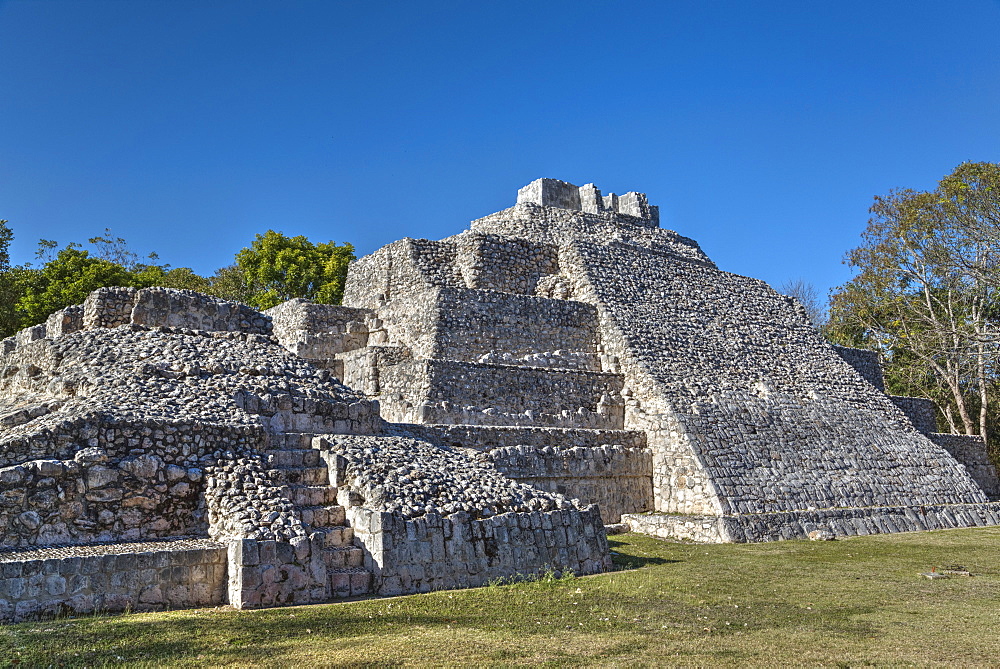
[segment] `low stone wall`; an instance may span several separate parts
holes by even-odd
[[[937,433],[927,435],[934,443],[948,451],[953,457],[966,467],[969,474],[991,499],[1000,498],[1000,478],[995,464],[989,456],[986,445],[981,436],[971,435],[958,435]]]
[[[242,332],[252,334],[271,335],[272,326],[270,317],[248,306],[192,291],[158,287],[139,289],[128,287],[104,287],[90,293],[83,304],[68,306],[50,315],[44,323],[22,329],[12,337],[5,339],[0,347],[0,355],[6,355],[46,337],[51,339],[82,330],[97,328],[112,328],[129,324],[213,332]]]
[[[98,612],[144,611],[220,605],[227,602],[227,547],[201,538],[178,541],[0,552],[0,621],[11,622],[37,618]]]
[[[84,309],[83,305],[73,305],[57,311],[50,315],[45,324],[46,332],[46,337],[53,338],[74,332],[83,328],[83,319]]]
[[[530,578],[551,569],[559,573],[568,570],[579,575],[599,573],[611,568],[606,536],[597,508],[592,506],[583,510],[569,509],[540,512],[509,512],[482,519],[474,519],[464,512],[444,516],[434,513],[408,520],[399,515],[356,507],[348,508],[348,517],[354,529],[356,542],[365,549],[365,567],[373,573],[373,592],[382,596],[481,586],[498,579]]]
[[[726,543],[730,541],[726,533],[723,521],[721,516],[712,516],[677,514],[649,513],[645,514],[622,514],[621,520],[631,531],[663,539],[695,542],[700,543]]]
[[[936,405],[934,401],[922,398],[898,396],[889,396],[892,401],[907,417],[918,431],[927,434],[936,432],[937,428],[936,421]]]
[[[203,502],[201,498],[203,472],[200,467],[169,464],[161,457],[151,452],[111,460],[103,448],[93,447],[81,450],[70,460],[48,459],[31,460],[18,465],[0,468],[0,538],[3,546],[24,546],[161,537],[196,533],[205,529]]]
[[[624,514],[621,520],[634,531],[662,538],[676,538],[708,543],[776,541],[807,538],[810,532],[817,530],[828,530],[836,536],[860,536],[877,534],[1000,525],[1000,501],[980,504],[969,504],[852,508],[720,516],[693,516],[665,514]]]
[[[272,331],[271,318],[248,306],[188,290],[157,288],[147,288],[137,291],[128,322],[142,325],[181,328],[205,331],[237,331],[256,334],[269,335]]]
[[[652,455],[648,449],[625,448],[620,446],[605,446],[590,448],[537,448],[529,446],[516,446],[489,450],[480,456],[492,463],[500,472],[519,482],[547,491],[578,499],[585,504],[597,504],[604,523],[617,523],[623,513],[642,513],[653,509],[652,484]]]

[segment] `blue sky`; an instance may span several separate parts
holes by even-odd
[[[1000,0],[820,2],[393,2],[0,0],[0,214],[14,228],[13,262],[30,261],[39,238],[82,242],[109,227],[142,254],[155,250],[164,262],[209,274],[267,228],[320,241],[351,241],[362,255],[403,236],[440,238],[466,229],[469,220],[513,205],[517,188],[541,176],[597,185],[605,192],[643,191],[661,208],[662,225],[696,239],[722,269],[778,283],[802,277],[823,292],[851,276],[841,259],[858,242],[873,197],[895,187],[930,188],[961,161],[1000,161]]]

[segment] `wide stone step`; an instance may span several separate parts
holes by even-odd
[[[270,435],[268,440],[270,448],[274,450],[291,450],[307,448],[314,434],[309,432],[283,432]]]
[[[337,489],[329,485],[295,485],[285,487],[284,491],[293,504],[302,507],[309,507],[333,504],[337,501]]]
[[[370,594],[372,574],[361,567],[336,569],[328,572],[331,594],[335,598],[355,597]]]
[[[310,439],[305,448],[285,449],[275,449],[263,451],[267,461],[273,468],[291,468],[314,467],[322,466],[318,452],[310,447],[311,439],[311,434]]]
[[[290,485],[329,485],[328,469],[324,466],[318,466],[316,467],[285,467],[268,470],[268,474],[271,480],[277,484]]]
[[[326,548],[323,552],[323,560],[328,570],[363,567],[364,561],[364,551],[360,548],[353,546],[341,546],[337,547]]]
[[[349,547],[353,545],[354,532],[353,528],[345,526],[331,526],[322,528],[323,540],[323,548],[334,548]]]
[[[344,526],[346,523],[346,511],[343,506],[331,504],[327,505],[305,506],[297,509],[303,522],[316,529]]]

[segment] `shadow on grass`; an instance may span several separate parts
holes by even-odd
[[[655,556],[649,556],[637,555],[633,553],[634,547],[627,543],[609,538],[608,540],[609,546],[612,552],[612,561],[617,570],[630,569],[635,569],[646,566],[671,564],[683,562],[682,560],[672,559]]]

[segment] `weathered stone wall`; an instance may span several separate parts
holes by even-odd
[[[110,328],[130,323],[132,309],[135,303],[137,289],[126,287],[105,287],[90,293],[83,304],[83,328],[88,329],[99,327]]]
[[[711,516],[656,514],[623,515],[622,521],[635,531],[663,538],[684,538],[707,543],[776,541],[807,538],[812,531],[827,530],[837,537],[1000,525],[1000,502],[974,504],[878,506],[861,508],[822,509],[772,513]]]
[[[472,362],[489,362],[538,367],[553,367],[601,371],[596,328],[596,312],[590,304],[483,290],[445,289],[439,290],[435,300],[438,312],[438,322],[429,334],[434,340],[427,344],[414,346],[414,353],[420,357]]]
[[[205,540],[185,540],[165,542],[92,547],[88,549],[45,549],[0,552],[0,620],[14,622],[30,619],[101,612],[144,611],[220,605],[226,603],[227,570],[225,545]]]
[[[356,507],[349,508],[348,513],[358,541],[365,549],[366,566],[373,574],[374,592],[381,595],[395,595],[446,589],[476,587],[501,579],[506,580],[529,578],[552,570],[558,573],[570,571],[579,575],[598,573],[611,568],[603,525],[595,505],[582,510],[572,509],[543,512],[509,512],[482,519],[473,519],[464,511],[444,517],[434,512],[412,520],[398,515]]]
[[[371,254],[352,263],[346,284],[343,304],[347,306],[377,310],[388,302],[406,299],[413,293],[439,286],[466,287],[464,279],[455,264],[457,249],[455,245],[447,242],[420,240],[406,238],[388,245]]]
[[[198,293],[194,291],[160,288],[148,288],[137,291],[128,322],[143,325],[210,331],[235,331],[268,335],[273,330],[270,318],[245,305]]]
[[[558,251],[553,245],[539,244],[523,239],[513,239],[496,235],[466,232],[443,241],[455,244],[457,248],[455,263],[466,286],[471,289],[484,289],[524,295],[534,295],[539,280],[544,276],[558,273]]]
[[[361,550],[338,552],[324,551],[329,535],[322,532],[316,532],[307,537],[297,537],[290,540],[262,540],[246,539],[234,540],[229,543],[228,562],[228,600],[235,608],[256,608],[285,605],[297,605],[328,601],[335,598],[369,594],[372,573],[361,568],[363,561]],[[351,557],[351,562],[333,566],[325,558],[334,554]]]
[[[117,327],[132,324],[151,327],[175,328],[212,332],[238,332],[268,335],[272,332],[271,318],[245,305],[188,290],[157,287],[139,289],[128,287],[104,287],[91,292],[82,305],[73,305],[52,313],[44,323],[20,330],[14,337],[3,340],[0,355],[7,355],[36,341],[47,337],[53,339],[85,329]]]
[[[57,311],[50,315],[46,321],[45,326],[46,337],[53,338],[74,332],[83,328],[83,319],[84,309],[83,305],[73,305]]]
[[[622,513],[640,513],[653,510],[651,452],[644,448],[628,448],[617,446],[555,448],[551,447],[514,446],[492,449],[483,453],[481,457],[490,462],[503,474],[521,483],[598,506],[603,523],[617,523]]]
[[[335,305],[315,304],[300,297],[283,303],[264,312],[272,320],[275,336],[284,347],[296,355],[311,360],[329,360],[338,354],[362,348],[368,345],[370,329],[378,329],[379,323],[374,320],[374,311],[363,309],[355,309]]]
[[[164,449],[131,449],[138,452],[111,460],[103,447],[92,447],[79,450],[72,459],[62,460],[51,458],[27,461],[17,465],[0,468],[0,534],[3,546],[20,547],[39,545],[88,543],[96,541],[131,540],[205,533],[204,504],[201,495],[203,472],[200,467],[169,464],[156,451],[169,458]],[[184,461],[174,456],[173,462]]]
[[[936,412],[936,403],[932,400],[922,398],[898,396],[889,396],[892,401],[906,416],[917,431],[926,434],[934,433],[937,429]]]
[[[865,350],[833,345],[834,351],[866,380],[879,390],[885,392],[884,379],[880,355],[874,351]]]
[[[991,499],[1000,499],[1000,478],[995,463],[991,460],[985,443],[982,437],[973,435],[960,435],[937,433],[927,435],[934,443],[948,451],[958,462],[965,466],[969,474]]]
[[[532,424],[559,427],[587,427],[601,429],[617,429],[622,427],[620,399],[621,380],[617,375],[593,372],[454,362],[445,360],[418,360],[380,368],[379,372],[380,402],[384,418],[392,422],[451,423],[498,425]],[[532,388],[532,393],[511,392],[510,388]]]
[[[620,446],[624,448],[639,449],[646,447],[646,433],[642,431],[560,428],[533,426],[483,426],[463,424],[407,424],[404,428],[415,436],[451,448],[465,448],[483,450],[521,446],[561,448],[596,448],[606,445]]]
[[[619,197],[613,193],[603,196],[593,183],[579,187],[557,179],[541,178],[518,190],[517,204],[531,204],[593,214],[605,212],[636,218],[633,224],[659,227],[659,214],[658,207],[649,205],[645,193],[629,192]]]
[[[479,586],[495,579],[534,575],[548,568],[593,574],[609,567],[606,538],[597,506],[579,507],[563,497],[510,481],[488,463],[404,434],[379,437],[325,436],[312,442],[324,454],[358,544],[365,549],[365,566],[373,575],[373,589],[378,594],[399,594],[447,588]]]

